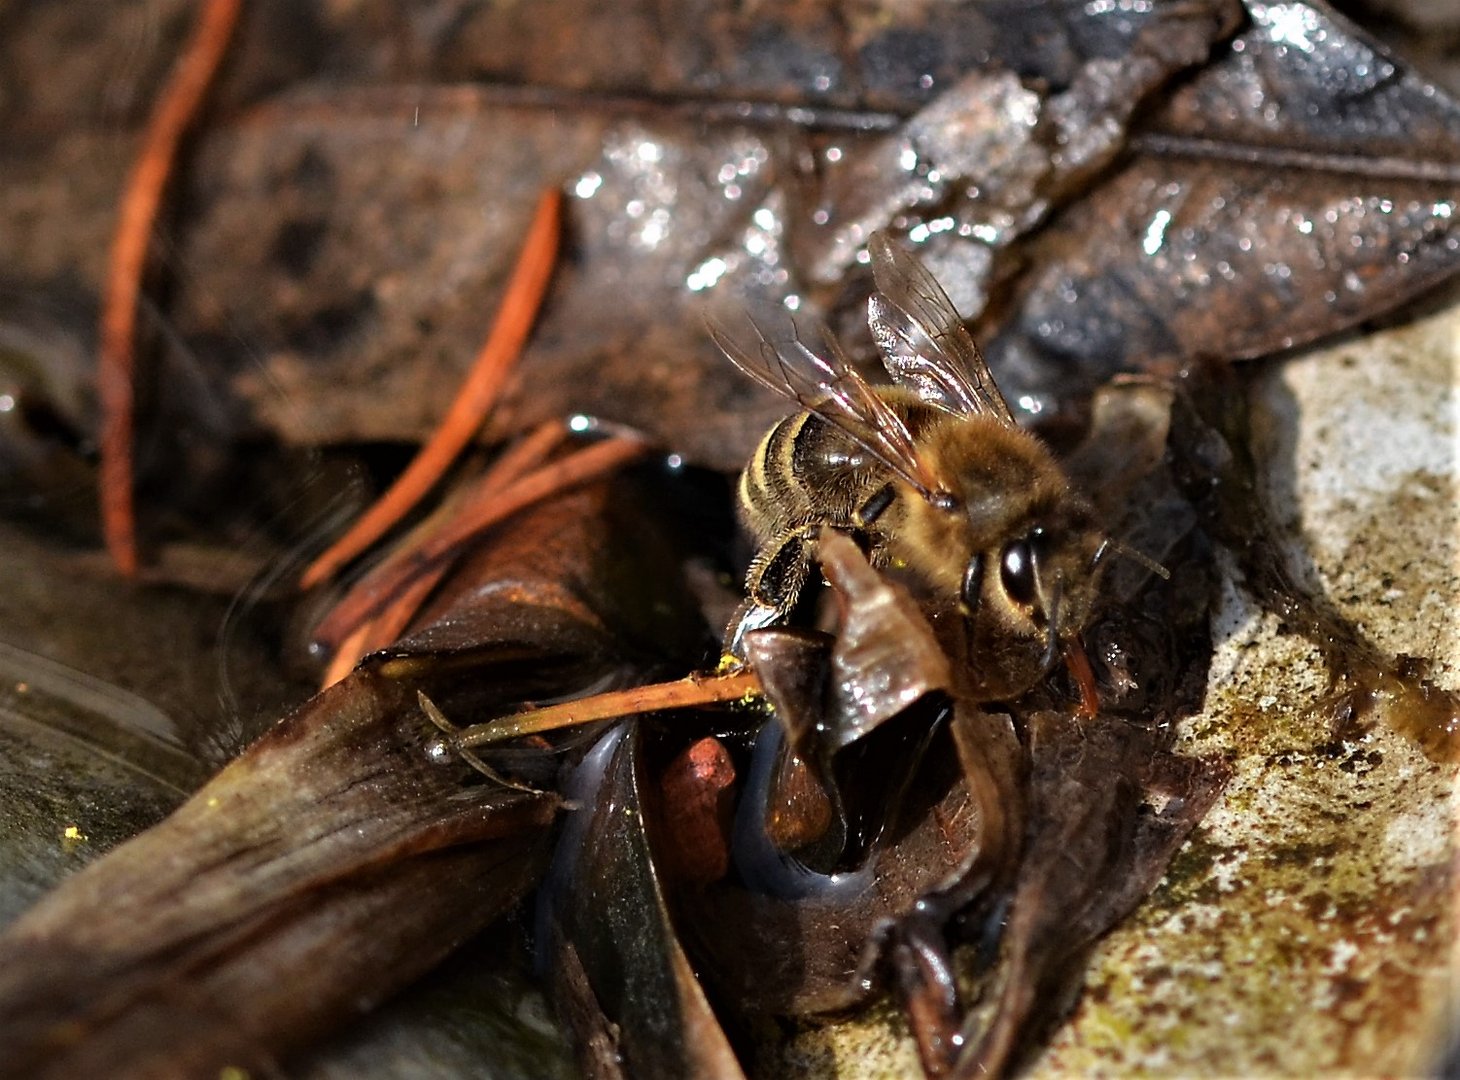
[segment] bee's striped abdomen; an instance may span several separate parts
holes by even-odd
[[[811,519],[814,514],[813,503],[795,466],[798,459],[804,459],[808,452],[807,441],[816,437],[819,422],[807,423],[813,419],[809,413],[799,413],[785,418],[769,430],[750,459],[740,478],[738,495],[743,522],[760,543]]]

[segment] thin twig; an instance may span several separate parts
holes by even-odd
[[[135,342],[138,305],[151,236],[182,139],[194,123],[225,56],[242,7],[242,0],[207,0],[194,30],[157,102],[142,139],[142,145],[121,198],[104,289],[97,376],[100,407],[100,505],[105,542],[118,569],[128,576],[135,575],[139,566],[134,503]]]
[[[757,676],[747,668],[732,673],[712,676],[693,675],[685,679],[610,692],[499,718],[490,722],[461,729],[453,738],[454,747],[468,749],[574,726],[631,715],[763,697],[763,692]]]
[[[534,324],[555,265],[560,236],[561,192],[551,188],[542,195],[491,330],[441,425],[384,495],[339,539],[306,568],[299,585],[306,589],[323,581],[385,534],[432,488],[480,428],[497,397]]]

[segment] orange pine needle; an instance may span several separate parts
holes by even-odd
[[[370,629],[360,649],[361,656],[393,644],[403,636],[416,616],[449,569],[449,565],[442,565],[431,569],[413,581],[384,608],[368,625]]]
[[[299,585],[306,589],[323,581],[385,534],[433,487],[480,428],[497,397],[534,324],[555,265],[560,236],[561,193],[553,188],[542,195],[491,331],[441,425],[384,495],[339,539],[306,568]]]
[[[616,436],[591,445],[538,468],[498,490],[481,492],[463,505],[449,523],[416,548],[376,568],[333,608],[316,630],[315,639],[327,645],[340,641],[355,627],[374,616],[417,577],[451,558],[454,552],[481,533],[535,503],[610,472],[648,451],[648,443]]]
[[[569,432],[566,424],[560,419],[553,419],[544,422],[518,442],[504,450],[485,472],[476,486],[479,495],[483,496],[505,487],[542,464],[555,449],[568,438]]]
[[[242,0],[207,0],[195,28],[157,102],[142,139],[142,145],[121,198],[102,300],[97,378],[100,407],[100,506],[105,542],[118,569],[127,576],[135,575],[139,566],[135,527],[133,437],[135,406],[135,346],[137,311],[150,239],[182,139],[196,119],[219,70],[240,14]]]
[[[456,747],[469,749],[545,732],[624,716],[739,700],[748,696],[759,697],[764,694],[757,676],[747,668],[729,674],[709,676],[693,675],[685,679],[605,693],[499,718],[490,722],[461,729],[453,739]]]
[[[430,570],[409,584],[403,592],[393,598],[376,617],[355,628],[344,640],[327,665],[321,684],[321,688],[327,688],[346,676],[364,656],[399,640],[449,568],[441,565]]]
[[[422,563],[434,562],[487,529],[539,501],[607,474],[644,455],[650,450],[650,444],[640,439],[621,436],[614,436],[589,445],[556,461],[539,467],[500,490],[468,502],[457,516],[438,534],[430,538],[415,556]]]
[[[331,668],[338,663],[338,654],[350,651],[346,644],[357,628],[357,623],[348,620],[369,619],[372,608],[387,605],[394,610],[405,603],[405,595],[393,601],[377,586],[381,581],[401,582],[404,568],[424,539],[440,529],[445,514],[440,510],[435,517],[424,522],[412,545],[411,537],[344,596],[321,620],[315,632],[315,640],[324,645],[340,644]],[[560,420],[550,420],[543,423],[525,438],[506,450],[476,482],[474,495],[467,497],[472,501],[478,501],[505,487],[541,463],[568,436],[566,425]],[[409,588],[406,594],[420,597],[416,606],[387,625],[399,624],[396,633],[403,632],[412,616],[448,570],[450,563],[443,563],[422,573],[422,580]],[[380,632],[370,634],[370,641],[358,654],[392,643],[395,637],[380,641],[382,618],[371,621]]]
[[[372,630],[372,623],[364,623],[356,628],[346,639],[327,665],[320,684],[321,689],[327,689],[347,676],[367,650],[365,643]]]
[[[325,686],[342,677],[341,664],[351,665],[370,652],[394,643],[408,628],[412,620],[452,566],[448,560],[426,569],[397,595],[387,602],[378,616],[368,622],[368,631],[362,636],[357,631],[350,634],[339,647],[327,669]],[[567,427],[559,420],[551,420],[541,425],[528,436],[504,452],[477,483],[477,500],[501,489],[538,465],[567,435]],[[385,565],[399,565],[409,558],[410,550],[395,554]]]

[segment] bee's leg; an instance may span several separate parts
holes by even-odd
[[[799,527],[766,544],[753,560],[747,575],[747,598],[737,610],[726,631],[726,651],[739,659],[744,659],[743,638],[747,632],[786,621],[800,599],[814,562],[815,536],[820,527],[816,522]]]
[[[746,658],[744,647],[744,637],[749,632],[776,624],[782,617],[782,613],[774,607],[759,604],[750,598],[740,604],[727,627],[725,634],[725,652],[739,661],[744,662]]]

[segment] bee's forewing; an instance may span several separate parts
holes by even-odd
[[[873,233],[868,245],[878,291],[869,299],[868,324],[894,380],[912,390],[926,403],[962,415],[992,415],[1012,425],[1014,419],[981,353],[945,292],[923,265],[881,232]]]
[[[792,401],[836,427],[919,491],[929,495],[942,488],[932,468],[919,455],[915,441],[903,420],[852,365],[828,330],[821,328],[822,346],[819,351],[808,346],[791,318],[779,319],[777,326],[745,316],[750,332],[738,336],[714,319],[707,319],[710,337],[736,366],[758,383]]]

